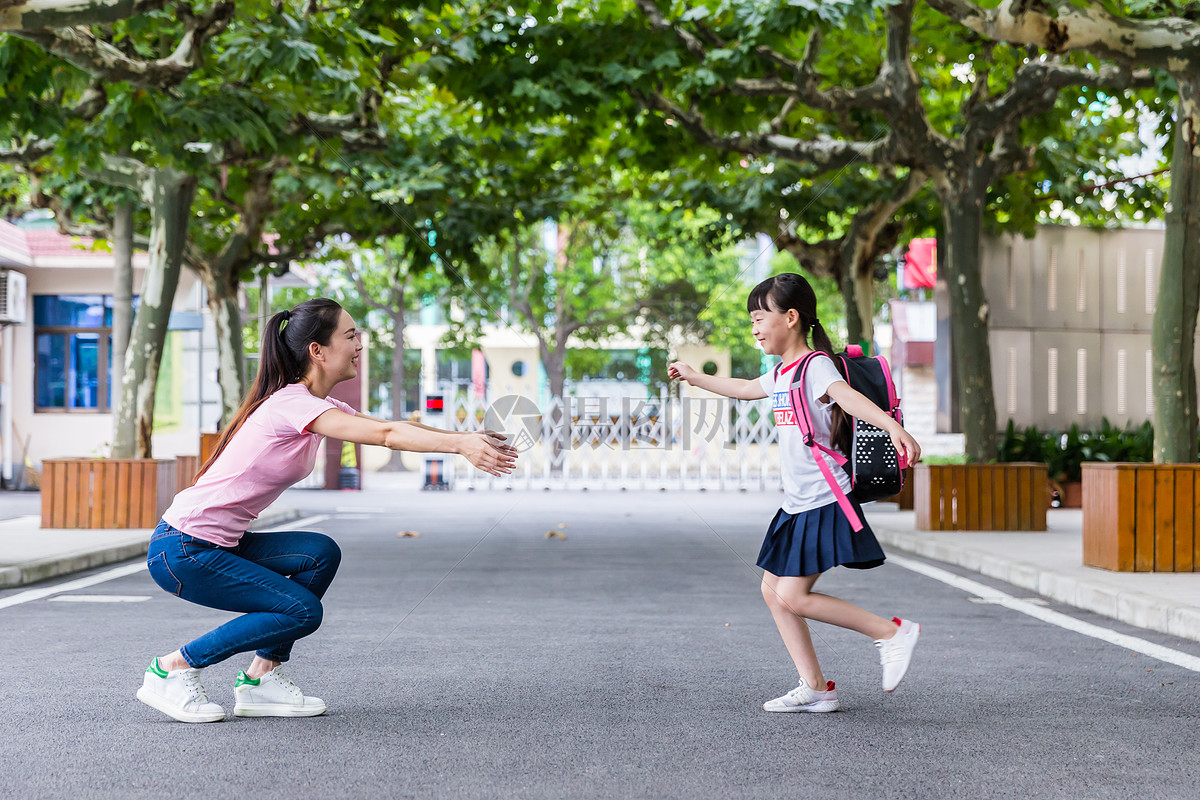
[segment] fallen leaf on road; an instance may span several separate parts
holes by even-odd
[[[545,538],[547,539],[556,538],[564,540],[568,538],[558,530],[551,530],[546,533]]]
[[[397,538],[417,538],[421,536],[420,532],[412,531],[402,531],[397,533]]]

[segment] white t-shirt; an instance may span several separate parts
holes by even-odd
[[[791,515],[820,507],[835,501],[835,496],[815,460],[811,449],[804,444],[802,435],[794,417],[790,396],[792,381],[800,360],[779,369],[777,378],[774,370],[761,376],[759,381],[767,396],[773,399],[774,420],[778,431],[785,496],[782,508]],[[819,355],[811,358],[805,379],[804,393],[812,421],[815,441],[831,449],[831,418],[833,402],[823,403],[819,401],[833,384],[844,380],[830,357]],[[843,491],[849,493],[852,486],[849,475],[830,459],[829,464]]]

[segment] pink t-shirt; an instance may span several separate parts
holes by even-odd
[[[235,546],[252,521],[286,489],[312,472],[319,444],[324,437],[306,430],[308,425],[325,411],[336,409],[351,415],[356,413],[349,405],[332,398],[317,398],[300,382],[283,387],[267,398],[245,421],[210,468],[195,485],[179,493],[162,517],[168,524],[189,535],[227,547]]]

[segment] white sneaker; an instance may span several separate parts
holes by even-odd
[[[144,681],[136,696],[142,702],[181,722],[190,723],[200,723],[222,721],[226,715],[222,706],[210,701],[200,679],[201,670],[192,668],[169,671],[162,670],[156,657],[145,672]]]
[[[259,679],[251,679],[242,670],[238,673],[235,683],[236,700],[234,714],[241,717],[304,717],[322,715],[326,710],[326,704],[319,698],[304,696],[300,689],[277,667]]]
[[[889,639],[875,641],[875,646],[879,649],[883,678],[883,688],[887,693],[895,690],[907,672],[920,632],[920,625],[911,621],[892,618],[900,629]]]
[[[813,691],[801,677],[798,686],[785,695],[766,702],[763,706],[764,710],[770,712],[833,712],[839,710],[840,705],[833,681],[827,681],[827,690],[823,692]]]

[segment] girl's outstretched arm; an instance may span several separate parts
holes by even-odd
[[[837,381],[829,386],[827,393],[828,397],[837,403],[846,413],[859,418],[889,433],[892,442],[898,453],[904,457],[908,464],[914,464],[920,459],[920,446],[912,436],[898,423],[869,399],[843,381]]]
[[[671,379],[683,380],[692,385],[720,395],[736,399],[749,400],[761,399],[767,396],[758,380],[749,380],[733,378],[710,376],[694,369],[684,362],[674,362],[668,366],[668,374]]]
[[[490,431],[459,433],[402,422],[381,421],[359,415],[349,415],[335,408],[322,413],[308,426],[308,430],[332,438],[363,444],[383,446],[393,450],[405,450],[415,452],[442,452],[464,455],[476,468],[495,476],[507,475],[514,469],[517,456],[516,449],[504,443],[506,437],[502,434]]]

